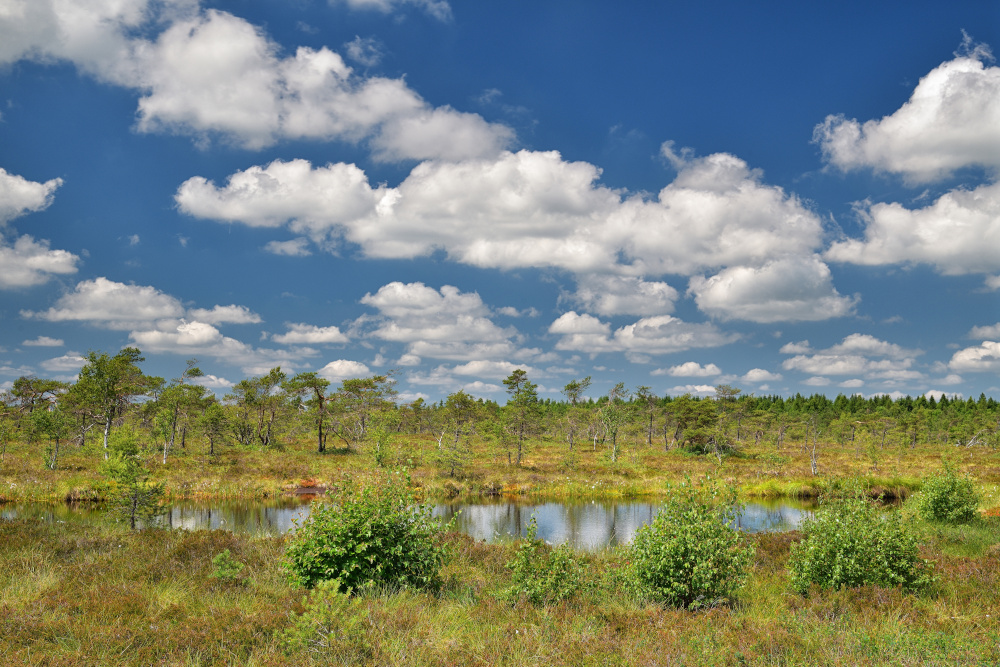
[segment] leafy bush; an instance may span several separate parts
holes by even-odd
[[[303,603],[305,610],[282,635],[283,644],[291,652],[304,650],[332,664],[364,664],[369,662],[373,652],[372,645],[367,633],[369,614],[367,604],[363,599],[351,597],[341,589],[341,582],[336,579],[319,581],[311,594]]]
[[[639,596],[672,606],[694,608],[718,605],[731,599],[745,581],[747,570],[754,556],[754,550],[743,534],[729,526],[742,511],[733,488],[721,488],[712,481],[697,489],[689,479],[676,487],[668,489],[672,494],[651,523],[639,529],[627,551],[629,584]]]
[[[930,563],[919,558],[917,540],[905,528],[898,512],[883,512],[858,493],[824,508],[803,522],[802,527],[805,537],[800,543],[792,545],[789,563],[792,588],[803,594],[814,584],[824,589],[870,585],[889,587],[900,586],[907,590],[917,589],[931,582]]]
[[[933,474],[923,483],[921,492],[916,498],[916,508],[921,517],[930,521],[941,521],[951,523],[967,523],[977,516],[980,498],[974,487],[972,480],[967,477],[958,477],[950,464],[945,462],[943,471]]]
[[[164,491],[164,483],[154,483],[149,480],[150,475],[141,458],[138,432],[127,429],[120,429],[111,435],[110,444],[110,457],[100,465],[99,472],[110,481],[107,507],[110,515],[121,520],[128,520],[133,531],[141,524],[148,526],[157,517],[165,513],[167,509],[160,504]]]
[[[217,555],[212,559],[213,571],[209,578],[214,578],[226,582],[234,582],[246,566],[232,557],[229,549],[227,549]]]
[[[570,546],[563,544],[553,549],[537,538],[537,519],[533,515],[528,525],[526,538],[519,542],[515,556],[506,566],[512,571],[512,585],[501,593],[501,598],[511,602],[524,598],[532,604],[554,603],[570,598],[581,589],[583,578],[583,570]]]
[[[445,549],[440,543],[439,534],[448,527],[433,519],[431,506],[417,502],[404,479],[390,477],[382,482],[360,489],[347,487],[333,503],[313,502],[309,515],[289,538],[284,565],[295,584],[311,588],[323,580],[338,579],[344,590],[351,592],[372,585],[437,589],[441,584],[439,570],[446,556]]]

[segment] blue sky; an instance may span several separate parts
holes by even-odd
[[[399,0],[4,0],[0,10],[0,390],[22,374],[73,380],[87,351],[140,347],[149,373],[176,378],[189,358],[199,358],[207,386],[222,394],[234,382],[279,365],[287,372],[316,371],[333,381],[395,370],[402,399],[439,399],[459,389],[502,400],[502,379],[519,366],[552,398],[570,380],[593,375],[595,397],[619,381],[663,393],[706,393],[722,382],[759,394],[1000,394],[1000,71],[992,52],[1000,46],[1000,6],[993,2],[835,3],[688,3]]]

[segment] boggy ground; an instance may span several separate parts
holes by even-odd
[[[693,454],[675,449],[665,452],[662,442],[649,445],[641,438],[623,439],[617,461],[612,462],[608,445],[583,440],[571,451],[565,441],[553,439],[529,440],[521,467],[508,464],[507,452],[474,440],[452,476],[449,465],[442,462],[437,439],[429,435],[396,435],[385,460],[389,466],[407,465],[412,479],[429,499],[473,498],[492,494],[543,500],[653,497],[664,493],[665,482],[708,475],[737,484],[745,497],[814,497],[825,491],[837,491],[851,478],[861,478],[874,492],[901,498],[919,488],[921,478],[940,467],[943,456],[953,461],[958,472],[970,473],[983,491],[987,507],[1000,504],[1000,452],[989,448],[930,444],[860,448],[850,444],[822,443],[817,447],[818,475],[811,474],[809,456],[800,443],[745,442],[731,455]],[[145,456],[154,481],[164,481],[168,499],[211,499],[275,497],[301,486],[337,487],[348,479],[362,482],[378,470],[369,444],[352,449],[333,447],[323,454],[315,453],[313,442],[305,434],[287,444],[266,450],[222,447],[216,455],[208,455],[207,443],[188,441],[186,448],[175,447],[164,466],[161,452],[154,447]],[[103,457],[99,442],[92,441],[82,448],[64,443],[56,471],[43,467],[43,445],[11,442],[0,464],[0,502],[85,500],[102,498],[107,487],[98,469]]]
[[[509,583],[513,544],[481,544],[457,534],[447,536],[452,556],[444,571],[446,584],[440,593],[379,591],[362,596],[337,616],[334,632],[322,643],[320,634],[294,648],[282,640],[301,612],[307,591],[291,587],[280,566],[284,538],[258,538],[221,532],[150,530],[130,532],[113,525],[51,524],[24,520],[0,522],[0,664],[7,665],[480,665],[987,665],[1000,663],[1000,520],[987,517],[964,529],[913,523],[924,541],[923,556],[934,560],[939,582],[918,595],[891,589],[870,588],[798,595],[788,589],[786,564],[795,533],[752,535],[758,554],[747,586],[733,605],[692,612],[644,604],[623,593],[618,582],[623,553],[582,554],[590,588],[577,598],[551,606],[505,603],[495,595]],[[233,582],[212,578],[212,558],[226,549],[246,567]]]

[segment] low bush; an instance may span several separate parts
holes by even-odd
[[[336,579],[319,581],[309,597],[303,601],[304,613],[294,619],[293,624],[280,636],[288,653],[303,651],[322,661],[327,661],[331,664],[365,664],[371,660],[373,649],[368,633],[370,627],[368,606],[365,600],[350,596],[341,589],[341,582]]]
[[[213,570],[209,577],[225,582],[235,582],[246,566],[234,558],[231,554],[229,549],[225,550],[212,558]]]
[[[952,466],[946,461],[943,470],[924,480],[921,491],[915,499],[917,511],[923,519],[930,521],[939,521],[951,523],[966,523],[977,517],[980,498],[970,478],[957,476]]]
[[[432,517],[432,505],[418,503],[404,478],[390,476],[363,488],[346,487],[332,503],[313,502],[309,516],[299,524],[288,540],[285,562],[293,583],[311,588],[322,580],[338,579],[343,590],[350,592],[374,585],[395,588],[409,587],[435,590],[441,583],[440,573],[446,554],[439,535],[446,527]]]
[[[710,481],[698,488],[689,480],[669,490],[670,496],[651,523],[639,529],[627,550],[628,570],[626,574],[629,584],[640,597],[673,606],[691,609],[718,605],[729,601],[744,583],[754,556],[754,549],[744,535],[731,526],[743,509],[736,499],[736,490],[730,487],[723,488]]]
[[[898,511],[881,511],[860,493],[828,505],[803,522],[801,528],[806,537],[800,542],[792,545],[789,563],[792,589],[805,594],[813,584],[825,590],[870,585],[888,587],[900,586],[906,590],[914,590],[932,582],[930,564],[919,558],[917,539],[904,526]]]
[[[512,585],[501,593],[501,598],[513,603],[522,598],[533,604],[544,604],[555,603],[572,597],[580,590],[583,580],[583,569],[571,547],[565,544],[552,548],[542,540],[537,538],[537,518],[533,515],[528,525],[526,538],[519,542],[514,558],[506,565],[512,572]]]

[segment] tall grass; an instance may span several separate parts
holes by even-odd
[[[1000,538],[1000,519],[984,519],[954,531],[913,523],[923,540],[922,556],[935,560],[939,583],[920,595],[875,587],[798,595],[790,592],[786,570],[790,545],[800,537],[794,533],[755,535],[756,556],[747,585],[732,605],[694,612],[660,607],[631,598],[622,587],[623,551],[578,554],[590,583],[576,598],[551,605],[513,604],[499,594],[512,583],[506,563],[513,558],[516,544],[485,544],[454,533],[447,538],[452,557],[442,573],[446,584],[438,594],[374,589],[346,612],[357,616],[353,634],[295,646],[283,640],[311,593],[291,586],[280,568],[284,540],[223,533],[156,530],[129,532],[110,525],[50,524],[27,520],[0,521],[0,665],[310,665],[333,664],[416,665],[800,665],[979,665],[1000,663],[1000,563],[994,546]],[[226,550],[247,568],[233,582],[211,577],[213,557]]]
[[[744,443],[735,455],[719,459],[624,439],[619,460],[613,464],[602,445],[578,444],[571,457],[565,442],[541,438],[530,442],[523,466],[508,465],[505,456],[482,442],[473,441],[467,465],[455,476],[435,465],[437,442],[431,435],[396,435],[391,447],[390,466],[406,465],[424,497],[436,499],[472,498],[493,495],[539,500],[654,498],[663,494],[665,483],[707,474],[739,485],[745,497],[784,498],[810,498],[836,490],[848,479],[862,478],[876,492],[888,498],[904,498],[920,488],[920,480],[930,470],[939,468],[943,456],[953,459],[959,473],[971,473],[990,505],[1000,503],[1000,494],[990,493],[1000,482],[1000,452],[984,447],[960,448],[937,444],[887,448],[876,461],[857,456],[851,445],[819,444],[819,475],[811,474],[809,456],[799,444],[786,443],[779,452],[771,445]],[[281,451],[226,447],[211,457],[204,442],[189,441],[186,449],[175,449],[165,466],[151,449],[145,461],[156,482],[164,482],[168,499],[223,499],[276,497],[301,486],[339,487],[346,478],[363,482],[380,471],[369,446],[318,454],[308,437],[284,444]],[[0,468],[0,501],[37,501],[92,500],[101,498],[107,487],[97,470],[103,455],[94,444],[67,447],[56,472],[44,468],[38,444],[12,443]]]

